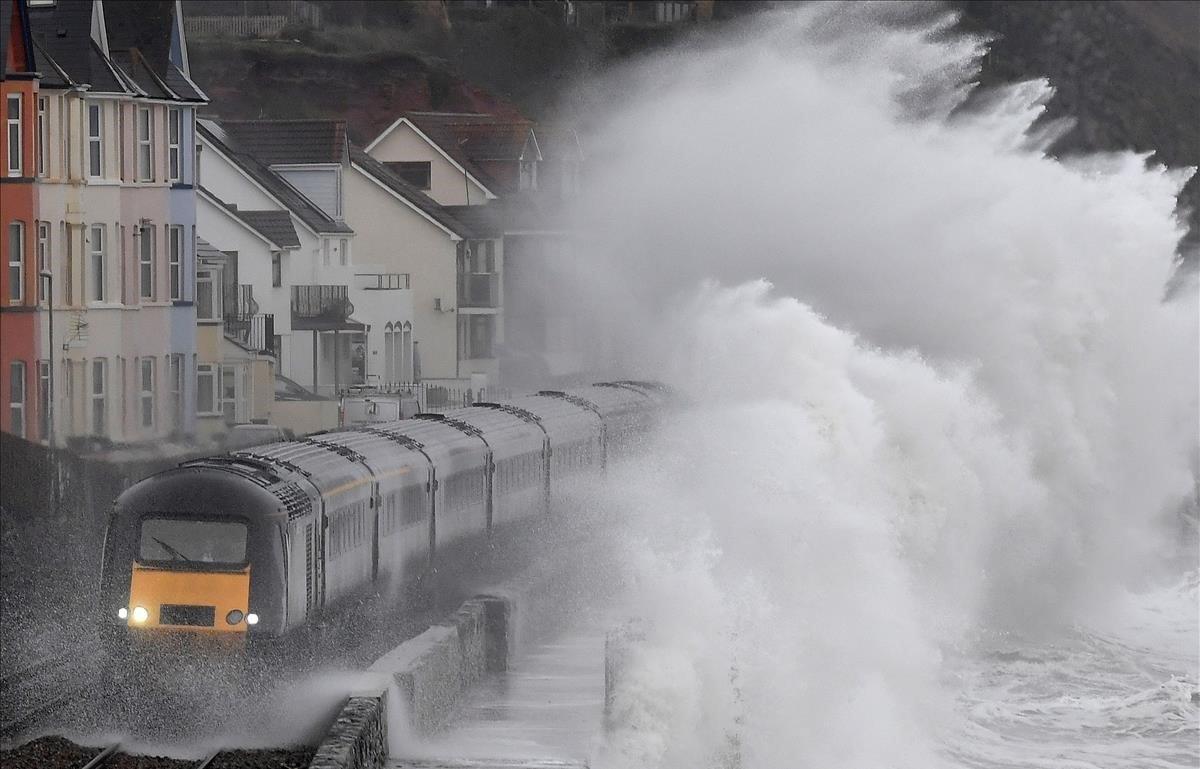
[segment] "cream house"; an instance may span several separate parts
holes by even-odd
[[[36,242],[37,269],[52,274],[41,290],[46,309],[40,331],[47,358],[39,363],[39,389],[53,380],[54,442],[86,437],[129,443],[193,434],[195,343],[194,309],[195,109],[208,99],[190,79],[180,5],[168,2],[151,6],[83,1],[30,4],[29,14],[38,68],[43,74],[37,109],[37,175],[40,217],[28,236]]]

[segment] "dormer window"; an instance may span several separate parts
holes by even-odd
[[[520,160],[520,169],[519,190],[524,191],[537,190],[537,163],[533,161]]]

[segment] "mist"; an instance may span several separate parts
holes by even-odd
[[[1063,127],[1038,121],[1053,85],[1039,80],[975,95],[971,84],[988,43],[953,31],[953,17],[919,6],[853,4],[796,7],[760,17],[734,35],[658,54],[616,74],[598,90],[607,108],[595,122],[589,190],[574,212],[588,232],[577,298],[595,332],[599,366],[668,380],[690,401],[649,448],[650,461],[614,479],[611,503],[626,513],[626,564],[634,579],[627,612],[650,621],[646,646],[616,703],[624,725],[599,751],[603,766],[689,766],[738,761],[743,766],[933,766],[945,759],[947,735],[959,729],[945,656],[997,638],[1045,638],[1101,616],[1113,600],[1178,578],[1179,509],[1194,500],[1197,445],[1197,293],[1194,277],[1178,275],[1176,197],[1192,171],[1151,166],[1137,153],[1055,159],[1046,150]],[[1196,569],[1194,548],[1184,554],[1185,569]]]

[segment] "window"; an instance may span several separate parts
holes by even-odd
[[[197,414],[211,415],[219,412],[217,408],[217,396],[216,391],[218,374],[216,366],[209,364],[197,364]]]
[[[14,221],[9,224],[8,233],[9,256],[8,260],[9,274],[9,304],[20,304],[24,298],[25,264],[24,255],[25,236],[24,222]]]
[[[349,240],[344,238],[339,240],[339,248],[340,264],[345,265],[349,264]]]
[[[140,406],[141,424],[143,428],[153,428],[155,424],[155,359],[151,357],[140,358]]]
[[[69,305],[73,302],[74,272],[74,240],[72,236],[72,225],[62,222],[61,234],[66,247],[65,261],[63,271],[63,284],[62,295],[64,304]]]
[[[103,118],[103,105],[98,103],[87,104],[88,128],[87,140],[88,174],[89,178],[101,178],[103,174],[103,140],[102,136]]]
[[[96,436],[105,436],[107,432],[107,416],[106,401],[107,379],[107,361],[102,358],[92,360],[92,385],[91,390],[92,412],[92,434]]]
[[[177,225],[171,225],[168,230],[169,238],[169,262],[170,296],[172,300],[183,300],[182,269],[184,242],[184,227]]]
[[[25,363],[21,361],[12,361],[10,365],[10,426],[12,434],[25,438],[25,402],[26,398],[25,375]]]
[[[37,172],[38,176],[47,176],[47,160],[46,155],[48,144],[48,127],[47,122],[48,98],[39,96],[37,104],[37,126],[36,159]]]
[[[519,182],[519,189],[523,191],[528,190],[536,190],[538,186],[537,173],[537,163],[534,161],[520,161],[519,166],[519,171],[520,175]]]
[[[136,115],[137,149],[137,181],[144,182],[154,181],[154,158],[152,113],[149,107],[138,107]]]
[[[491,358],[494,334],[494,315],[471,314],[473,315],[460,315],[458,324],[460,360]]]
[[[323,240],[322,246],[323,244],[322,262],[324,266],[329,266],[331,263],[331,240],[327,238]]]
[[[195,306],[197,320],[220,320],[222,316],[222,296],[219,289],[220,282],[218,272],[211,270],[202,270],[197,273]]]
[[[49,440],[50,436],[49,423],[50,401],[50,366],[48,360],[38,361],[38,403],[39,437],[43,440]]]
[[[126,149],[125,145],[127,129],[126,126],[126,111],[125,106],[119,102],[116,104],[118,139],[117,143],[118,149],[118,176],[123,181],[128,180],[126,165]]]
[[[247,526],[244,522],[188,519],[149,518],[142,520],[138,561],[147,562],[213,563],[228,564],[243,564],[246,560]]]
[[[272,252],[272,287],[280,287],[282,283],[282,256],[280,252]]]
[[[142,299],[154,300],[155,295],[155,288],[154,284],[155,274],[156,229],[151,224],[139,227],[140,236],[139,253],[139,269],[140,295]]]
[[[50,222],[40,221],[37,224],[37,243],[38,299],[41,303],[48,300],[48,289],[47,282],[41,275],[49,269],[50,239]]]
[[[429,190],[431,186],[431,162],[427,161],[419,162],[405,162],[388,162],[384,164],[401,178],[421,190]]]
[[[119,272],[121,286],[120,291],[120,301],[125,304],[131,304],[132,297],[129,294],[127,260],[127,252],[126,229],[125,225],[114,225],[118,234],[120,251]]]
[[[184,426],[184,357],[181,353],[168,355],[169,377],[173,423],[176,429],[182,430]]]
[[[180,152],[182,111],[178,108],[169,108],[168,113],[168,181],[177,182],[181,180],[181,156]]]
[[[105,225],[92,225],[90,229],[90,262],[91,300],[97,302],[105,301],[106,295],[105,234]]]
[[[23,149],[22,132],[22,96],[18,94],[10,94],[6,101],[7,170],[7,176],[12,177],[19,177],[23,175],[23,164],[22,153]]]

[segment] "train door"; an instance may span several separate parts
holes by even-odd
[[[435,469],[430,465],[427,487],[429,503],[429,536],[428,571],[432,572],[436,566],[437,530],[437,489],[439,484]]]
[[[312,582],[312,612],[319,613],[325,602],[326,588],[326,571],[325,567],[328,554],[327,549],[327,533],[329,522],[326,514],[324,501],[322,501],[318,513],[318,522],[314,529],[314,539],[312,545],[313,568],[309,571]]]
[[[494,497],[493,493],[494,485],[494,475],[495,465],[493,459],[493,454],[489,447],[485,457],[484,499],[486,522],[486,530],[489,537],[492,535],[493,528],[494,506]]]
[[[373,513],[371,517],[371,545],[372,549],[371,582],[377,581],[379,573],[380,547],[380,518],[382,506],[382,499],[380,495],[379,483],[376,481],[371,484],[370,508]]]

